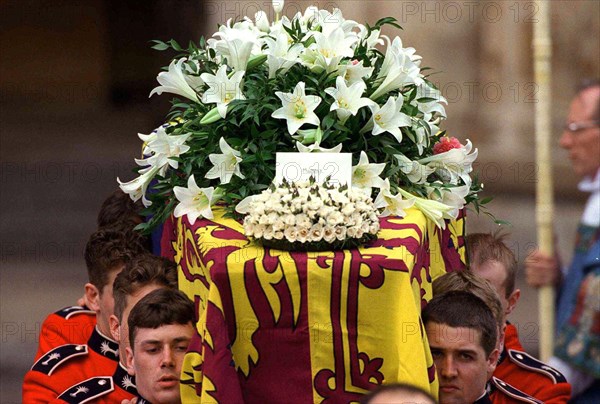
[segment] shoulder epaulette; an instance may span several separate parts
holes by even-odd
[[[52,373],[58,366],[71,359],[79,356],[88,354],[88,349],[86,345],[76,344],[66,344],[55,348],[48,352],[37,360],[32,367],[31,370],[40,372],[50,376]]]
[[[510,397],[518,401],[535,404],[544,404],[543,402],[527,394],[505,382],[493,376],[492,378],[492,382],[495,388]]]
[[[95,311],[92,310],[85,306],[70,306],[62,309],[54,313],[57,315],[62,317],[66,319],[68,319],[74,315],[83,314],[96,315]]]
[[[552,379],[554,384],[561,383],[566,383],[566,378],[556,369],[544,363],[525,352],[509,349],[508,351],[508,355],[511,361],[523,368],[540,373]]]
[[[70,404],[81,404],[89,402],[114,390],[114,385],[111,377],[93,377],[70,387],[61,394],[58,398]]]

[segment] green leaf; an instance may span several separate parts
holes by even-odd
[[[154,42],[156,44],[151,47],[151,48],[156,50],[163,51],[170,48],[170,46],[163,42],[158,40],[153,40],[150,42]]]
[[[483,205],[487,204],[493,200],[493,197],[489,196],[487,197],[486,197],[479,201],[480,206],[481,205]]]
[[[511,222],[503,220],[497,219],[495,219],[494,222],[495,224],[508,226],[512,226]]]
[[[178,42],[173,39],[172,38],[169,42],[173,49],[177,51],[181,51],[182,49]]]
[[[395,22],[398,20],[392,17],[385,17],[380,19],[376,22],[376,23],[374,27],[379,29],[384,25],[389,25],[393,26],[402,30],[403,29],[400,25]]]

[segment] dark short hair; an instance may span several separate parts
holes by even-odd
[[[138,254],[145,251],[144,239],[138,232],[130,231],[126,231],[116,228],[102,228],[93,233],[90,237],[86,245],[84,256],[88,273],[89,282],[98,288],[101,294],[103,288],[107,285],[109,273],[119,267],[125,265]]]
[[[178,324],[182,325],[194,323],[194,306],[191,300],[181,291],[174,289],[163,289],[153,291],[141,299],[133,308],[128,319],[129,335],[132,351],[134,348],[134,340],[137,329],[144,328],[156,329],[164,325]]]
[[[98,228],[109,226],[125,226],[132,228],[143,220],[142,216],[138,213],[144,208],[140,201],[134,202],[127,193],[124,193],[119,187],[105,199],[102,204],[97,217],[97,224]]]
[[[126,264],[124,270],[119,273],[115,279],[113,287],[113,297],[115,302],[114,309],[114,313],[121,322],[124,309],[125,309],[127,296],[133,294],[145,286],[155,284],[166,288],[177,289],[177,268],[174,262],[167,259],[145,252],[137,256]]]
[[[360,404],[368,404],[374,399],[381,394],[388,393],[392,393],[420,395],[426,400],[424,401],[419,401],[420,404],[426,402],[435,404],[436,402],[435,398],[428,392],[416,386],[405,383],[392,383],[390,384],[382,385],[378,387],[362,397],[360,400]]]
[[[518,266],[516,258],[512,250],[505,244],[504,240],[506,236],[504,234],[478,233],[472,233],[465,237],[467,255],[470,268],[479,267],[489,261],[495,261],[501,264],[505,270],[506,276],[504,283],[506,294],[504,297],[508,298],[515,288],[516,278]]]
[[[455,328],[468,328],[481,332],[480,344],[488,357],[495,348],[498,334],[498,325],[491,310],[482,300],[471,293],[460,291],[452,291],[433,298],[423,310],[422,315],[423,322],[425,326],[431,322],[445,325]]]

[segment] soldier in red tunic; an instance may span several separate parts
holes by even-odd
[[[513,351],[509,347],[516,347],[515,342],[520,347],[515,333],[515,329],[512,325],[506,326],[505,317],[501,300],[493,286],[483,278],[469,271],[447,273],[435,280],[433,284],[434,298],[449,292],[460,291],[469,292],[482,300],[491,310],[497,322],[498,334],[500,336],[496,342],[496,347],[502,356]],[[523,390],[521,386],[522,382],[513,373],[521,374],[522,370],[512,368],[511,361],[500,358],[493,372],[488,375],[490,379],[488,386],[491,402],[512,402],[519,401],[535,403],[543,401],[532,396],[527,390]],[[568,383],[557,383],[558,389],[551,390],[543,382],[544,390],[553,402],[566,402],[565,394],[569,395],[569,390],[562,394],[560,388],[569,387]],[[527,380],[531,381],[532,371],[528,369]],[[523,352],[524,355],[515,356],[516,360],[528,354]],[[508,343],[508,347],[503,342],[505,338]],[[529,390],[539,391],[530,386]]]
[[[113,288],[113,295],[115,302],[114,313],[110,319],[112,337],[119,341],[119,353],[120,361],[113,378],[115,389],[100,397],[95,403],[120,403],[124,400],[129,400],[138,395],[137,394],[135,377],[126,372],[126,349],[129,345],[129,338],[128,327],[121,326],[127,323],[129,314],[132,309],[142,298],[155,290],[163,288],[177,290],[177,269],[175,264],[168,260],[148,253],[139,255],[131,261],[115,280]]]
[[[174,263],[163,258],[155,256],[149,253],[143,253],[128,262],[124,270],[117,275],[113,287],[113,295],[115,303],[115,315],[111,315],[111,323],[120,317],[125,323],[129,313],[135,304],[142,298],[154,290],[163,288],[177,289],[177,271]],[[127,372],[125,364],[125,346],[130,342],[128,338],[118,338],[122,335],[127,334],[127,327],[124,328],[124,333],[120,333],[119,322],[113,323],[116,327],[116,331],[111,329],[114,339],[119,340],[120,361],[113,374],[107,373],[87,379],[80,379],[68,387],[52,402],[56,404],[63,403],[81,403],[93,399],[94,403],[103,404],[120,403],[124,400],[130,400],[137,396],[135,377]]]
[[[503,391],[504,384],[509,384],[522,393],[532,396],[544,403],[566,403],[571,396],[571,387],[564,377],[560,372],[535,358],[525,352],[519,340],[517,328],[506,321],[504,341],[498,364],[492,376],[503,383],[493,383],[497,391]],[[503,241],[502,237],[489,234],[475,233],[466,236],[466,245],[470,270],[488,281],[497,291],[501,301],[503,310],[503,322],[515,308],[520,296],[520,290],[515,288],[517,267],[515,256]],[[512,389],[510,394],[516,394]]]
[[[88,270],[89,282],[85,286],[86,300],[95,313],[96,325],[91,327],[89,323],[83,328],[83,322],[68,323],[72,318],[66,313],[60,327],[52,329],[58,332],[47,332],[52,328],[44,328],[40,341],[40,352],[32,368],[26,375],[23,386],[23,401],[28,403],[53,401],[71,385],[99,376],[114,375],[118,360],[118,343],[110,338],[109,318],[113,311],[114,302],[112,294],[113,281],[130,259],[144,250],[137,234],[109,228],[99,230],[92,234],[86,246],[85,257]],[[75,327],[75,332],[70,334],[63,328],[67,325]],[[55,315],[51,315],[45,324],[50,324]],[[100,388],[106,388],[106,383],[101,379]],[[77,314],[82,318],[89,320],[86,314]],[[76,397],[84,394],[77,392]],[[83,386],[89,390],[91,386]],[[47,348],[51,349],[43,352]]]
[[[90,281],[85,287],[85,293],[76,306],[69,306],[49,315],[42,324],[39,339],[39,344],[35,359],[36,360],[54,348],[66,344],[85,344],[90,336],[96,324],[95,310],[90,307],[88,299],[90,295],[97,296],[106,284],[101,277],[96,276],[92,277],[99,283],[93,284],[90,268],[98,264],[93,262],[87,263]],[[144,220],[138,213],[142,207],[140,203],[133,202],[130,197],[118,188],[104,200],[97,216],[98,229],[117,228],[127,232]],[[139,250],[141,245],[145,250],[149,250],[149,243],[147,239],[136,233],[130,235],[130,244],[135,244],[134,249]],[[91,257],[92,260],[104,257]],[[97,233],[98,238],[103,233]]]

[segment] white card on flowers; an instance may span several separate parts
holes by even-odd
[[[275,184],[281,184],[283,179],[289,182],[307,181],[312,176],[317,183],[322,183],[330,176],[328,183],[339,186],[346,184],[351,189],[352,169],[352,153],[328,153],[324,152],[310,153],[278,152],[276,155],[276,163]]]

